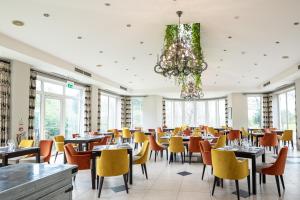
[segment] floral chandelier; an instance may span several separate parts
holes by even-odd
[[[166,29],[164,41],[164,47],[161,55],[158,59],[157,63],[154,68],[155,72],[164,76],[168,78],[174,78],[177,83],[181,86],[181,98],[188,100],[193,100],[200,99],[203,95],[201,82],[201,78],[202,72],[207,69],[207,64],[203,58],[200,42],[200,23],[186,24],[180,24],[180,18],[182,14],[182,11],[178,11],[175,13],[179,16],[179,21],[178,25],[168,25]]]

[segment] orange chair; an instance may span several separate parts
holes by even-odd
[[[241,137],[240,130],[230,130],[227,136],[228,141],[230,142],[236,140],[238,140],[239,141]]]
[[[161,127],[158,127],[157,129],[157,133],[162,133],[163,131]]]
[[[283,177],[287,156],[288,151],[288,147],[283,147],[280,151],[276,161],[273,163],[264,163],[260,165],[257,166],[257,171],[260,175],[260,184],[261,182],[261,178],[262,174],[265,175],[271,175],[275,176],[279,197],[281,197],[280,186],[279,179],[279,175],[280,177],[283,189],[285,190],[285,187]]]
[[[210,143],[206,140],[204,140],[199,142],[200,150],[201,153],[204,166],[203,165],[202,179],[203,181],[206,165],[208,165],[212,166],[211,151],[211,147]]]
[[[68,165],[69,164],[73,164],[78,166],[78,170],[90,169],[90,165],[91,153],[90,151],[80,152],[75,151],[75,150],[72,144],[68,143],[69,144],[64,145],[64,149]]]
[[[149,160],[151,159],[152,151],[154,151],[155,157],[155,161],[156,163],[156,159],[158,152],[161,152],[161,157],[163,157],[163,151],[166,150],[167,161],[168,159],[168,148],[162,145],[157,144],[157,143],[153,135],[149,135],[150,149],[151,150],[150,153]]]
[[[191,158],[193,153],[200,153],[200,144],[199,146],[200,137],[190,137],[189,144],[188,142],[189,158],[189,165],[191,162]]]
[[[50,163],[51,153],[53,142],[52,140],[40,140],[39,144],[40,150],[40,162],[48,162],[49,165]],[[31,156],[29,157],[23,158],[19,160],[19,163],[35,163],[36,161],[36,160],[35,156]]]
[[[191,130],[189,129],[187,129],[183,131],[183,134],[186,136],[190,136],[191,134]]]
[[[269,128],[264,128],[264,133],[271,133],[271,129]]]
[[[94,146],[105,145],[106,145],[108,140],[111,139],[111,136],[105,136],[104,138],[98,141],[92,142],[89,144],[89,149],[90,151],[93,150]]]
[[[272,146],[273,148],[275,153],[278,154],[278,141],[277,134],[275,133],[266,133],[260,140],[259,142],[261,146],[265,147],[269,147],[271,149]]]

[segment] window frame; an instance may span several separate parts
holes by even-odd
[[[101,93],[101,100],[103,97],[104,96],[108,98],[108,102],[107,107],[108,112],[106,121],[107,125],[107,130],[105,129],[103,129],[101,121],[103,120],[102,111],[102,109],[100,112],[100,119],[101,117],[100,126],[100,131],[107,131],[109,129],[115,128],[119,129],[121,128],[121,106],[118,105],[121,103],[121,97],[114,95],[113,95],[106,93]],[[114,114],[115,118],[114,123],[114,127],[109,128],[109,119],[111,114],[110,109],[110,98],[115,98],[115,112]],[[101,105],[101,109],[103,108],[103,105]],[[120,116],[117,115],[120,113]],[[118,119],[119,117],[120,119]]]

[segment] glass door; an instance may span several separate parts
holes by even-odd
[[[52,136],[58,135],[61,133],[62,129],[61,130],[62,112],[62,99],[51,97],[46,96],[45,99],[44,118],[44,139],[51,139],[54,137]]]

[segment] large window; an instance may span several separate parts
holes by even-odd
[[[131,125],[133,128],[136,127],[142,127],[143,121],[142,114],[144,113],[142,112],[143,106],[143,97],[132,97],[131,100],[131,110],[132,118],[131,116],[132,121]]]
[[[181,124],[186,124],[190,126],[209,125],[209,126],[218,127],[225,125],[225,99],[215,99],[217,100],[195,101],[186,101],[166,100],[166,125],[169,127],[177,127],[183,125]]]
[[[65,82],[55,80],[39,76],[38,75],[36,86],[35,116],[34,120],[35,134],[37,140],[42,139],[52,139],[53,136],[61,134],[67,137],[71,137],[71,133],[77,133],[82,134],[84,130],[83,124],[84,96],[84,88],[80,86],[75,85],[74,88],[67,88]]]
[[[108,131],[106,130],[111,129],[115,128],[120,129],[121,127],[121,102],[120,97],[107,94],[101,94],[101,118],[100,127],[101,131]]]
[[[284,130],[289,129],[293,130],[294,134],[294,141],[296,137],[296,122],[295,103],[295,90],[291,90],[280,94],[278,94],[278,101],[279,121],[279,129],[280,129]]]
[[[260,96],[249,96],[247,97],[248,105],[248,127],[251,128],[261,128],[262,126],[262,97]]]

